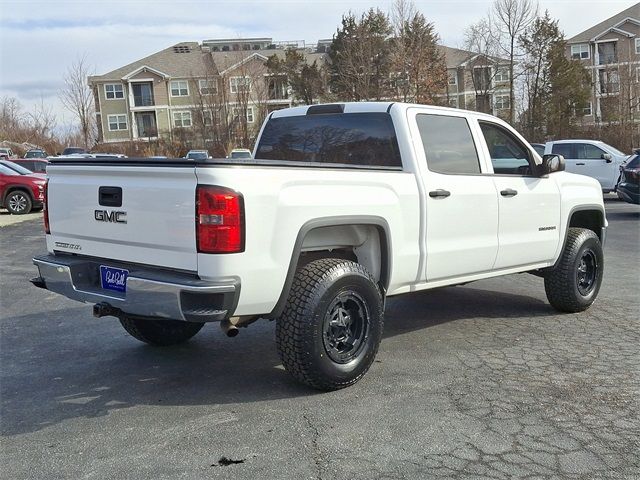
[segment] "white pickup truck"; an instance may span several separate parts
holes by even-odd
[[[603,245],[607,225],[600,184],[592,178],[563,172],[563,157],[548,155],[542,160],[524,139],[506,123],[489,115],[454,109],[396,103],[348,103],[296,107],[271,113],[263,126],[251,159],[185,160],[53,158],[49,166],[45,224],[48,253],[33,260],[40,271],[33,284],[92,305],[94,316],[116,316],[131,336],[153,345],[171,345],[189,340],[207,322],[219,322],[230,337],[258,318],[276,319],[276,342],[284,366],[295,378],[317,389],[332,390],[352,385],[370,368],[381,339],[385,297],[521,272],[543,275],[548,302],[559,311],[576,312],[587,309],[598,295],[603,273]]]

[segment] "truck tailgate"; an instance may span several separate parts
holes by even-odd
[[[51,165],[48,169],[48,209],[51,235],[47,236],[48,250],[192,271],[197,271],[197,259],[195,231],[195,193],[197,181],[194,167],[188,166],[169,167],[157,166],[105,166],[84,164],[80,165]]]

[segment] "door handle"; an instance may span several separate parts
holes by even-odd
[[[586,164],[584,163],[576,163],[577,166],[583,166]]]
[[[518,192],[516,190],[510,189],[505,189],[500,192],[501,195],[505,197],[512,197],[516,195],[517,195]]]
[[[446,198],[446,197],[450,196],[450,192],[446,190],[440,189],[436,189],[438,190],[431,191],[429,192],[429,196],[433,198]]]

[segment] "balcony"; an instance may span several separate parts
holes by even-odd
[[[606,43],[601,43],[597,44],[597,64],[602,65],[613,64],[618,63],[617,53],[616,42],[608,42]]]
[[[133,98],[134,102],[133,107],[146,107],[155,105],[153,91],[153,84],[150,82],[143,83],[133,83],[132,86]]]

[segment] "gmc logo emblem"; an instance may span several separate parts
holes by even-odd
[[[94,217],[96,221],[116,223],[120,223],[127,224],[126,213],[127,212],[121,211],[95,210]]]

